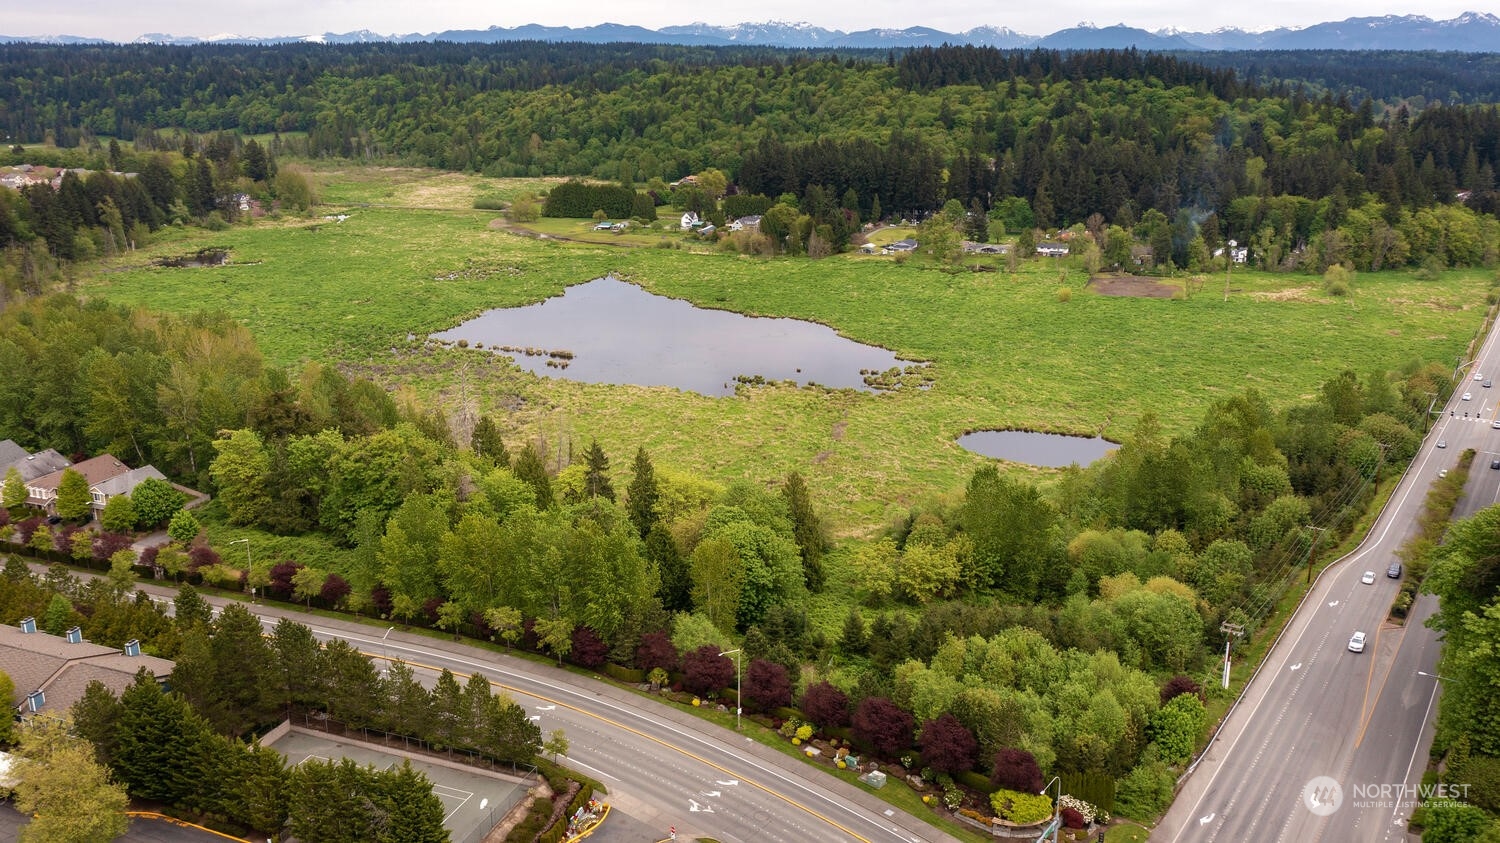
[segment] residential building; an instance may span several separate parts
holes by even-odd
[[[77,626],[62,638],[36,630],[35,619],[27,618],[18,626],[0,625],[0,665],[13,681],[14,689],[9,705],[24,716],[39,713],[63,714],[81,697],[90,681],[98,680],[118,696],[133,682],[137,671],[144,666],[159,682],[164,682],[171,674],[175,664],[169,660],[141,654],[138,642],[129,642],[123,650],[84,641]]]

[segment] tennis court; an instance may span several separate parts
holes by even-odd
[[[297,729],[292,729],[269,745],[283,755],[291,766],[309,760],[338,760],[348,758],[360,766],[371,765],[382,770],[398,767],[409,757],[414,768],[428,777],[445,810],[445,826],[454,842],[478,840],[513,806],[525,796],[528,785],[513,777],[416,755],[407,756],[341,737]]]

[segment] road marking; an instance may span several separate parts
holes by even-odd
[[[1298,663],[1290,666],[1289,670],[1294,671],[1298,670],[1302,667],[1302,663]]]
[[[689,799],[690,812],[714,813],[712,806],[700,806],[695,800]]]
[[[1334,607],[1338,606],[1340,601],[1335,600],[1326,604],[1330,607]]]
[[[603,715],[593,713],[561,701],[490,679],[491,685],[507,692],[527,696],[553,704],[622,730],[723,772],[728,773],[726,768],[702,756]],[[830,825],[862,843],[873,843],[869,839],[814,809],[755,781],[743,780],[746,784],[767,794]],[[748,759],[736,759],[757,767],[765,772],[794,786],[806,788],[793,782],[788,775],[759,765]],[[707,739],[686,733],[666,722],[653,724],[710,746]],[[356,634],[309,626],[313,631],[347,640],[351,637],[358,638]],[[438,654],[454,663],[469,663],[481,667],[485,666],[458,654]],[[440,673],[444,668],[409,660],[404,664]],[[867,821],[852,810],[830,798],[825,799],[832,804],[838,805],[862,821]],[[457,678],[467,680],[472,674],[449,670]],[[537,685],[550,685],[545,679],[532,679]],[[648,719],[646,715],[621,709],[626,713]],[[391,645],[390,649],[413,649],[402,645]],[[569,689],[554,685],[563,692]],[[373,654],[361,652],[368,657]]]
[[[726,781],[715,781],[715,784],[722,786],[736,786],[739,784],[738,780],[731,779]]]
[[[1199,823],[1200,826],[1206,825],[1214,820],[1216,816],[1216,812],[1199,818]]]
[[[703,795],[706,797],[717,798],[722,796],[721,791],[714,790],[716,791],[706,791],[700,793]]]
[[[536,709],[538,711],[551,711],[556,709],[556,705],[547,705],[545,706],[537,706]]]
[[[597,768],[567,756],[562,757],[570,763],[579,765],[595,772],[604,777],[620,781],[622,780],[617,777],[613,776]]]

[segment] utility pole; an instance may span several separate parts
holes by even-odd
[[[1229,687],[1230,669],[1231,669],[1230,652],[1231,644],[1234,639],[1244,637],[1244,627],[1240,624],[1226,621],[1221,623],[1220,631],[1226,635],[1226,643],[1224,663],[1222,678],[1222,687],[1226,689]]]
[[[1315,552],[1317,545],[1321,538],[1322,533],[1328,529],[1309,525],[1306,529],[1316,531],[1316,535],[1309,548],[1307,564],[1307,581],[1310,585],[1312,579],[1311,574],[1314,566]]]

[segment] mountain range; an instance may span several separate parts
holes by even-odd
[[[1085,23],[1044,36],[1025,35],[1004,27],[983,26],[954,34],[920,26],[901,29],[832,30],[803,23],[771,22],[722,26],[698,23],[654,29],[610,23],[578,28],[528,25],[477,30],[449,30],[422,34],[382,35],[365,30],[317,35],[252,38],[227,35],[205,38],[181,37],[158,33],[143,34],[136,42],[190,45],[202,43],[259,44],[314,42],[331,44],[439,41],[489,43],[523,40],[594,43],[631,42],[703,46],[747,45],[794,48],[898,48],[960,43],[1001,48],[1089,49],[1130,48],[1159,51],[1324,50],[1370,50],[1500,52],[1500,18],[1488,13],[1468,12],[1447,21],[1419,15],[1356,17],[1298,28],[1281,28],[1255,33],[1231,27],[1204,33],[1173,30],[1149,31],[1124,25],[1100,27]],[[0,42],[34,42],[68,44],[103,44],[107,40],[62,36],[0,36]]]

